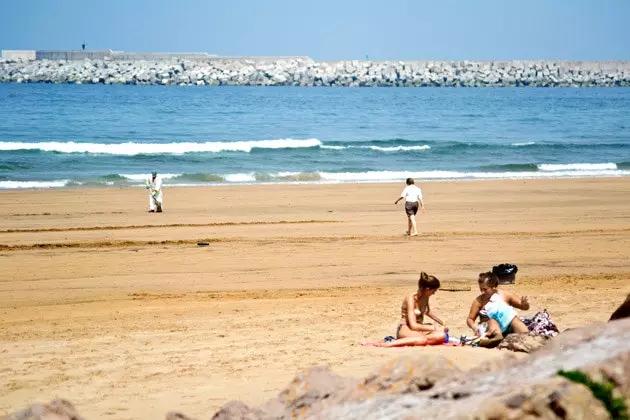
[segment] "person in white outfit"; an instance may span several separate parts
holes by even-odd
[[[146,187],[150,193],[149,201],[150,207],[149,212],[162,212],[163,201],[162,190],[162,179],[157,176],[157,172],[152,172],[151,176],[146,182]]]
[[[405,210],[408,220],[408,228],[405,235],[418,236],[416,221],[416,215],[419,208],[424,210],[424,206],[422,192],[420,188],[416,186],[413,178],[407,178],[406,182],[406,186],[402,192],[400,197],[394,202],[396,204],[403,199],[405,200]]]

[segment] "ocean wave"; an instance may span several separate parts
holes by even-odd
[[[269,173],[253,172],[251,173],[244,173],[228,174],[223,177],[226,182],[237,183],[251,183],[255,182],[266,183],[291,183],[314,182],[322,180],[319,172],[289,172]]]
[[[132,156],[137,155],[172,154],[196,153],[243,152],[250,152],[254,149],[273,149],[321,147],[322,143],[317,139],[289,139],[283,139],[229,142],[212,142],[196,143],[192,142],[170,143],[137,143],[133,142],[105,144],[101,143],[53,142],[40,142],[36,143],[20,142],[0,142],[0,151],[16,151],[31,150],[61,153],[84,153]]]
[[[530,171],[534,172],[538,170],[538,165],[530,163],[515,163],[511,164],[507,164],[485,165],[480,167],[483,171],[498,172],[515,172]]]
[[[520,179],[543,178],[565,178],[630,176],[630,170],[594,169],[590,170],[572,170],[543,172],[539,171],[535,172],[530,171],[512,172],[474,172],[440,171],[407,172],[387,171],[380,171],[357,173],[320,173],[322,180],[330,182],[401,182],[408,177],[412,177],[421,182],[423,180],[452,180],[475,179]]]
[[[0,181],[0,189],[18,189],[41,188],[59,188],[68,186],[69,180],[40,181]]]
[[[325,144],[321,146],[321,149],[339,150],[354,149],[367,149],[375,151],[384,152],[418,151],[427,150],[431,149],[431,146],[424,144],[425,145],[403,146],[403,145],[384,147],[386,146],[367,145],[359,146],[349,145],[345,146],[337,145],[325,145]]]
[[[212,173],[193,173],[191,174],[177,174],[176,176],[170,177],[172,182],[183,182],[181,181],[190,182],[197,182],[206,183],[221,182],[225,181],[225,177],[223,175]]]
[[[126,177],[122,176],[124,175],[116,174],[109,174],[101,177],[101,179],[105,180],[114,181],[119,181],[126,180]]]
[[[519,171],[492,171],[487,168],[480,171],[377,171],[355,172],[280,172],[276,173],[250,172],[223,174],[209,173],[181,174],[164,174],[164,183],[165,187],[204,185],[248,184],[336,183],[393,182],[402,182],[409,177],[415,178],[418,182],[444,180],[501,179],[535,179],[609,177],[630,176],[630,170],[614,169],[610,166],[592,165],[588,168],[576,169],[570,165],[565,165],[565,170],[532,170],[533,166],[529,166]],[[138,187],[143,186],[147,175],[143,174],[111,174],[96,179],[76,180],[29,181],[16,181],[6,180],[0,181],[0,189],[56,188],[83,187],[133,186]]]
[[[511,148],[526,148],[531,153],[557,154],[578,153],[591,150],[628,149],[629,145],[621,143],[555,143],[531,141],[498,144],[493,142],[475,141],[446,141],[442,142],[419,140],[392,139],[388,140],[344,141],[329,141],[323,142],[316,138],[304,139],[285,138],[287,139],[242,141],[228,142],[221,141],[215,142],[147,143],[126,142],[122,143],[43,142],[0,142],[0,152],[73,154],[77,155],[77,159],[84,159],[80,154],[127,157],[136,160],[145,160],[152,161],[165,155],[174,161],[191,162],[205,162],[210,158],[200,153],[216,154],[233,152],[242,153],[281,153],[297,149],[313,149],[313,153],[320,151],[336,151],[340,152],[362,150],[380,153],[404,153],[430,151],[436,155],[457,156],[463,153],[490,153]],[[0,170],[29,169],[5,164]]]
[[[25,163],[15,162],[6,162],[4,163],[0,163],[0,171],[9,171],[24,170],[31,169],[32,167],[33,166]]]
[[[587,171],[610,170],[614,170],[618,169],[616,163],[573,163],[571,164],[539,164],[538,169],[542,171]]]
[[[147,174],[115,174],[126,180],[139,181],[145,182],[149,177],[149,173],[145,173]],[[164,180],[174,178],[181,176],[182,176],[182,174],[160,173],[158,173],[159,177],[160,177]]]
[[[276,179],[285,182],[307,182],[318,181],[322,180],[320,172],[282,172],[276,175]]]
[[[420,145],[416,146],[395,146],[391,147],[371,146],[363,146],[366,148],[377,151],[386,152],[410,151],[429,150],[431,147],[427,145]]]

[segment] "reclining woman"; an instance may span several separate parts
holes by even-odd
[[[429,302],[430,297],[440,288],[440,283],[437,278],[422,271],[418,284],[418,290],[413,294],[406,296],[401,307],[401,317],[397,332],[396,339],[386,342],[367,343],[366,345],[370,345],[380,347],[394,347],[435,345],[444,343],[445,339],[445,333],[444,324],[438,316],[430,309]],[[426,325],[423,323],[425,315],[434,320],[438,325]]]
[[[480,338],[478,345],[482,347],[493,347],[499,344],[506,334],[514,333],[528,333],[528,328],[520,319],[514,308],[525,310],[530,308],[528,298],[524,296],[519,298],[507,291],[498,288],[499,278],[492,272],[479,273],[478,281],[481,294],[473,302],[466,323],[473,330],[475,337]],[[479,325],[475,322],[478,316],[480,320]]]

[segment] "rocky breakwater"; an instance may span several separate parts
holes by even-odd
[[[0,82],[29,83],[110,84],[203,86],[230,85],[261,86],[397,86],[414,87],[433,86],[474,87],[489,86],[588,87],[630,86],[630,61],[602,62],[530,61],[500,61],[487,62],[465,61],[341,61],[331,62],[315,61],[305,57],[287,58],[245,58],[216,58],[205,60],[114,61],[110,60],[56,61],[50,60],[0,60]]]

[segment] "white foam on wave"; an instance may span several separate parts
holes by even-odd
[[[210,182],[177,182],[178,174],[164,174],[164,179],[172,179],[166,184],[170,187],[179,186],[239,184],[276,183],[282,184],[293,183],[310,183],[389,182],[401,182],[409,176],[419,181],[436,180],[498,179],[541,179],[564,178],[617,177],[630,176],[630,170],[608,169],[587,169],[581,170],[571,169],[569,170],[529,171],[515,172],[468,172],[446,171],[375,171],[355,173],[347,172],[320,172],[312,173],[290,172],[282,172],[271,174],[263,181],[258,181],[254,172],[246,173],[222,174],[224,181]],[[43,181],[12,181],[0,181],[0,189],[57,188],[83,185],[83,182],[65,180]],[[148,175],[142,174],[128,174],[123,176],[141,185]],[[116,185],[111,181],[105,181],[103,185]],[[311,174],[319,175],[313,178]],[[300,175],[307,175],[301,179]],[[296,179],[286,180],[292,177]]]
[[[353,149],[367,149],[375,151],[386,152],[415,151],[428,150],[432,148],[428,145],[402,146],[392,146],[388,147],[368,145],[358,146],[344,146],[326,145],[322,145],[321,148],[324,149],[338,150]]]
[[[322,172],[319,173],[322,180],[328,182],[385,182],[400,181],[410,177],[420,180],[447,180],[470,179],[529,179],[536,178],[601,177],[612,176],[610,177],[626,176],[630,176],[630,170],[604,169],[593,169],[591,170],[575,170],[536,172],[529,171],[515,172],[467,172],[445,171],[402,172],[394,171],[379,171],[356,173],[344,173]]]
[[[528,142],[514,143],[510,144],[515,147],[521,147],[535,145],[536,143],[532,141]]]
[[[0,189],[18,189],[41,188],[59,188],[67,186],[70,181],[68,180],[56,180],[54,181],[0,181]]]
[[[364,146],[360,148],[368,148],[372,150],[384,152],[389,152],[408,151],[412,151],[429,150],[431,146],[425,145],[420,145],[416,146],[395,146],[391,147],[369,146]]]
[[[191,142],[169,143],[137,143],[131,142],[110,144],[94,143],[60,142],[40,142],[36,143],[18,142],[0,142],[0,151],[35,150],[62,153],[88,153],[132,156],[142,154],[176,154],[210,152],[214,153],[230,151],[235,152],[251,152],[253,148],[266,149],[299,148],[321,147],[322,143],[317,138],[307,139],[294,139],[288,138],[283,139],[227,142],[211,142],[197,143]]]
[[[255,182],[256,178],[254,173],[238,173],[234,174],[231,174],[225,175],[225,180],[228,182],[240,183],[251,182]]]
[[[143,181],[147,180],[150,176],[149,172],[146,174],[117,174],[120,176],[133,181]],[[158,173],[158,176],[162,178],[163,180],[168,179],[169,179],[181,176],[183,174],[175,174],[167,173],[161,174],[163,173]]]
[[[609,170],[616,170],[618,166],[614,163],[601,163],[597,164],[591,163],[576,163],[572,164],[539,164],[538,169],[542,171],[586,171]]]

